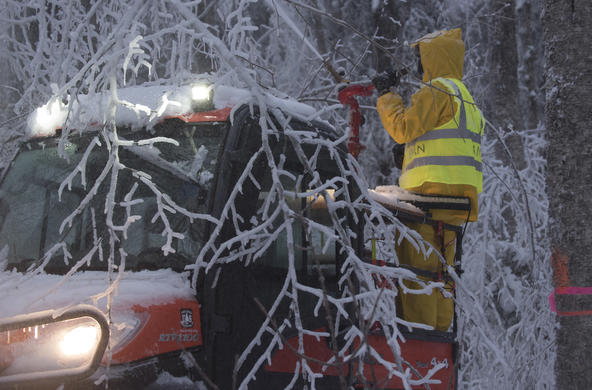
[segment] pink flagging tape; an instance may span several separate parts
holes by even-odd
[[[592,295],[592,287],[557,287],[549,296],[549,301],[551,310],[561,316],[571,316],[592,315],[592,310],[588,310],[571,312],[558,312],[556,308],[555,295]]]

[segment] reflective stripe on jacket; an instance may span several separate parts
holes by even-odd
[[[406,144],[402,174],[399,180],[401,187],[408,189],[418,187],[427,182],[451,184],[460,184],[474,186],[478,193],[482,192],[481,136],[483,132],[484,124],[483,118],[472,97],[462,82],[457,79],[439,77],[433,80],[446,87],[450,99],[454,99],[456,110],[452,119],[442,125],[430,130]]]

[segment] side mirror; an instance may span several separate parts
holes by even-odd
[[[94,373],[99,366],[108,343],[109,333],[109,326],[103,313],[92,305],[79,305],[62,311],[50,310],[0,319],[0,386],[46,381],[59,383],[86,378]]]

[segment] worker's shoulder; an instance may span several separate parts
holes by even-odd
[[[412,103],[418,103],[420,102],[433,104],[435,103],[439,106],[446,106],[451,103],[454,104],[450,98],[455,95],[450,91],[445,82],[437,79],[435,79],[428,82],[424,82],[419,90],[414,93],[412,97]]]
[[[421,94],[427,93],[434,94],[449,95],[453,92],[447,82],[441,78],[436,78],[438,79],[433,79],[427,82],[423,82],[421,87],[417,93],[423,93]]]

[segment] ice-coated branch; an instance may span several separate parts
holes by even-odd
[[[60,185],[58,191],[58,198],[61,202],[61,197],[64,187],[68,186],[68,190],[71,190],[72,182],[75,177],[80,173],[81,179],[81,184],[85,190],[86,188],[86,166],[88,158],[93,150],[95,146],[102,146],[98,137],[94,137],[82,156],[82,158],[76,167],[67,177]]]
[[[92,187],[87,193],[83,199],[72,213],[62,221],[59,231],[61,235],[63,229],[67,226],[72,226],[73,220],[89,205],[91,201],[97,193],[99,188],[111,170],[113,166],[115,161],[115,157],[111,154],[108,160]]]

